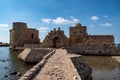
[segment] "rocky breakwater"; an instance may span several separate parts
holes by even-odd
[[[18,56],[19,59],[27,63],[38,63],[41,59],[42,61],[42,59],[44,56],[52,51],[53,51],[53,49],[47,48],[46,49],[40,48],[25,48],[24,51],[21,52]]]
[[[92,75],[92,69],[86,64],[81,55],[73,54],[69,54],[70,63],[69,61],[69,63],[72,69],[75,71],[76,70],[77,71],[81,78],[81,80],[92,80],[91,73]],[[71,66],[72,64],[75,66]],[[77,80],[76,78],[75,80]]]
[[[92,72],[92,68],[88,66],[90,65],[86,64],[86,62],[84,60],[82,55],[75,54],[75,51],[68,49],[66,50],[69,56],[68,56],[70,60],[69,61],[70,66],[74,71],[72,72],[76,72],[76,70],[79,75],[80,75],[81,79],[82,80],[92,80],[92,75],[91,77]],[[75,80],[76,80],[76,79],[75,78]]]
[[[77,71],[81,78],[81,80],[92,80],[92,75],[91,77],[92,71],[92,70],[85,62],[84,60],[83,62],[83,59],[81,55],[73,54],[69,54],[70,58],[71,61]]]

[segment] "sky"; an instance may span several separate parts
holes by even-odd
[[[87,26],[87,31],[89,35],[114,35],[115,41],[115,43],[120,43],[120,0],[0,0],[0,42],[9,43],[9,34],[10,36],[9,30],[13,28],[12,27],[13,22],[26,22],[28,28],[35,28],[39,30],[39,36],[41,41],[43,41],[45,37],[48,33],[49,32],[55,28],[61,27],[60,28],[65,31],[64,32],[67,37],[69,37],[69,27],[73,26],[77,23],[79,23],[83,25],[83,26]]]

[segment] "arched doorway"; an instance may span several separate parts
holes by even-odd
[[[60,46],[60,38],[56,37],[54,38],[53,38],[52,42],[53,40],[53,48],[59,48]]]

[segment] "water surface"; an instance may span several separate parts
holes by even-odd
[[[18,52],[14,52],[10,50],[9,51],[9,47],[0,47],[0,80],[17,80],[20,76],[19,77],[15,75],[11,75],[9,74],[16,71],[21,73],[22,75],[34,65],[27,65],[23,62],[18,59],[17,57],[19,53]]]
[[[83,58],[87,64],[91,67],[93,71],[92,74],[93,80],[120,80],[120,56],[83,56]]]

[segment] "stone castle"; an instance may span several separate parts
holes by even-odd
[[[85,26],[83,26],[79,23],[77,23],[74,27],[70,27],[69,29],[70,33],[69,36],[70,34],[69,38],[66,37],[64,33],[64,31],[59,28],[58,29],[58,30],[55,29],[47,34],[42,44],[41,43],[41,47],[47,48],[49,47],[56,48],[65,47],[74,46],[79,44],[80,45],[102,45],[106,44],[109,45],[114,44],[114,36],[112,35],[88,35],[87,31],[87,27]],[[39,31],[35,29],[33,29],[27,28],[27,24],[22,22],[14,22],[13,25],[13,29],[10,30],[10,46],[13,47],[20,47],[18,46],[23,47],[24,45],[25,44],[39,44],[40,42],[39,35]]]
[[[39,35],[39,31],[35,29],[33,29],[27,28],[27,24],[22,22],[14,22],[13,25],[12,29],[10,31],[10,46],[11,48],[16,47],[23,47],[25,43],[26,44],[39,44],[40,42]]]
[[[77,23],[74,27],[70,27],[70,45],[74,45],[78,44],[83,45],[90,45],[88,44],[92,45],[96,44],[97,45],[110,44],[114,44],[114,36],[112,35],[88,35],[86,26],[82,26],[82,25],[78,23],[78,25]]]

